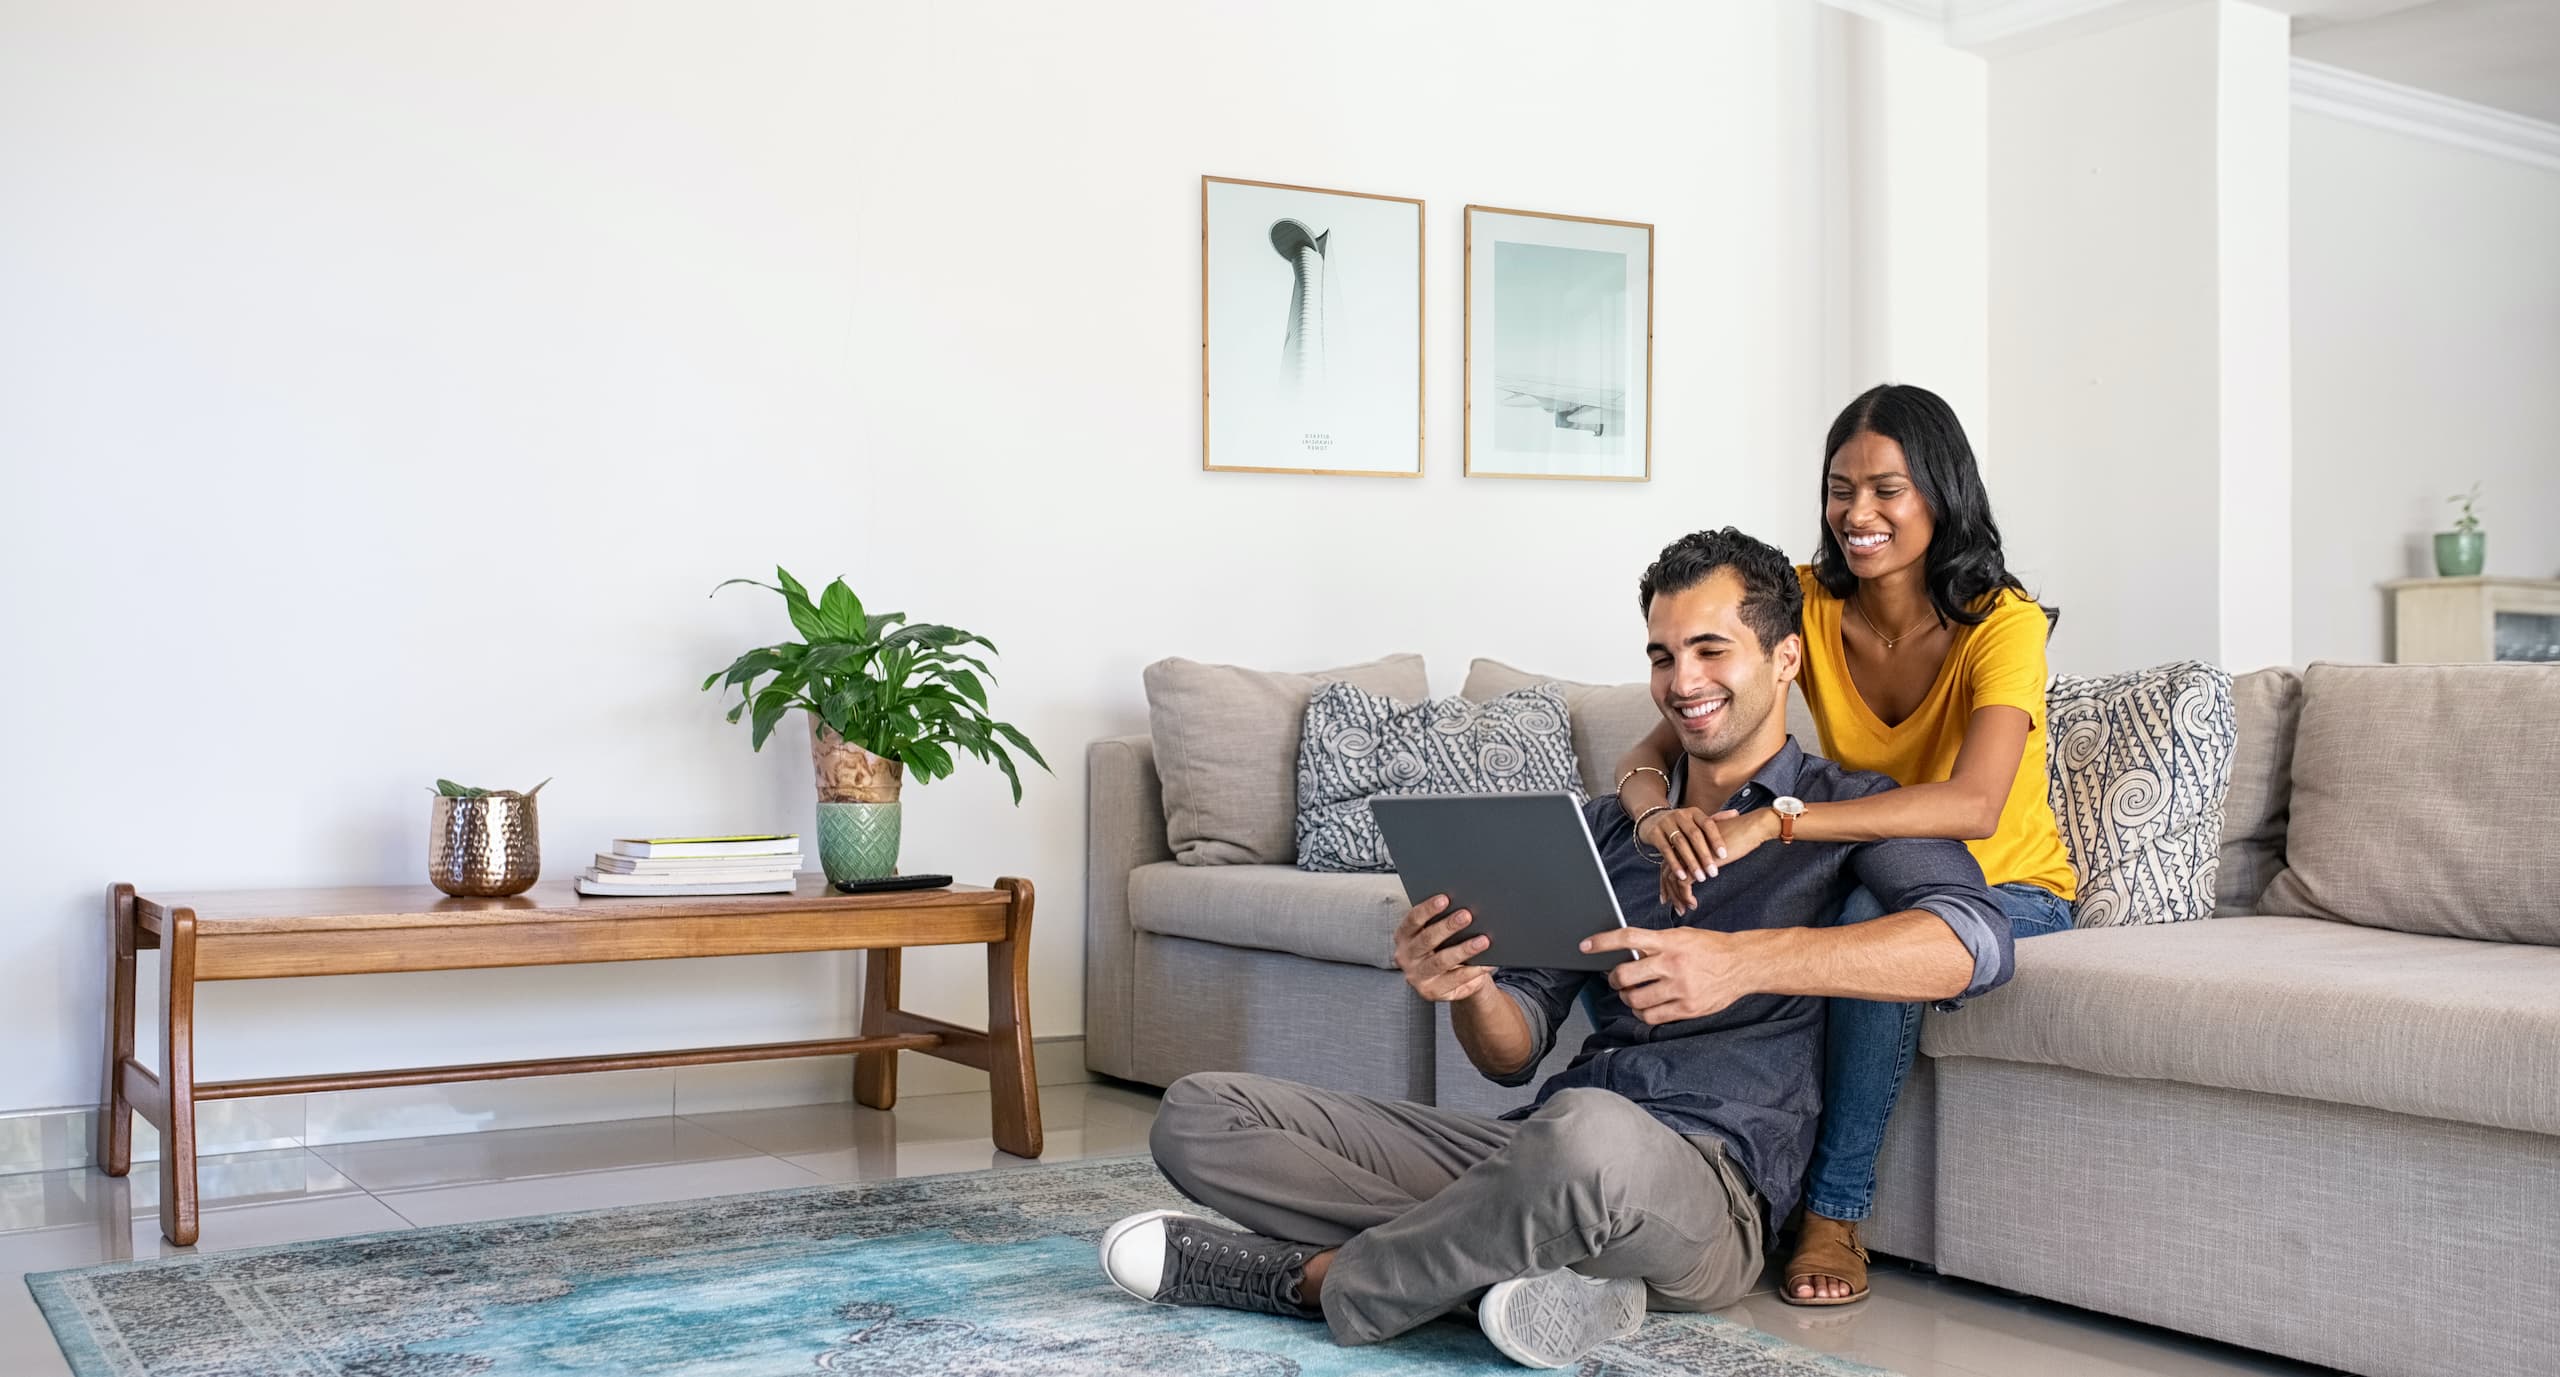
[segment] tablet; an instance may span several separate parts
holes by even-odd
[[[1505,967],[1605,970],[1631,958],[1626,951],[1583,953],[1578,943],[1601,930],[1626,925],[1581,808],[1569,794],[1382,795],[1369,801],[1412,904],[1443,894],[1474,917],[1460,937],[1489,936],[1492,943],[1469,963]]]

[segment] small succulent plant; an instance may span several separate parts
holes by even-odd
[[[463,798],[478,798],[494,796],[514,797],[530,799],[551,780],[547,779],[527,791],[495,790],[459,784],[451,780],[439,778],[435,783],[432,792],[441,797]]]

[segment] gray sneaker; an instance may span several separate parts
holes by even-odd
[[[1636,1334],[1645,1316],[1646,1287],[1640,1278],[1594,1279],[1569,1270],[1556,1270],[1500,1283],[1490,1288],[1477,1306],[1477,1319],[1485,1335],[1504,1355],[1529,1368],[1557,1368],[1572,1365],[1599,1345]]]
[[[1132,1296],[1155,1303],[1219,1306],[1297,1318],[1319,1318],[1322,1311],[1299,1300],[1305,1265],[1318,1249],[1238,1231],[1180,1211],[1156,1210],[1127,1217],[1107,1229],[1100,1246],[1101,1264],[1109,1277]]]

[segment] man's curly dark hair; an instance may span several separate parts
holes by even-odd
[[[1729,526],[1685,535],[1664,548],[1640,581],[1640,609],[1647,614],[1656,595],[1687,591],[1722,569],[1733,570],[1745,588],[1738,614],[1759,638],[1763,652],[1773,649],[1785,636],[1802,634],[1803,590],[1795,568],[1781,550]]]

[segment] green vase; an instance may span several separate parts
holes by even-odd
[[[2480,531],[2438,533],[2434,535],[2434,554],[2439,575],[2445,577],[2467,577],[2479,575],[2483,567],[2485,550],[2485,533]]]
[[[883,878],[895,874],[901,838],[901,803],[821,802],[817,804],[818,833],[822,868],[831,883]]]

